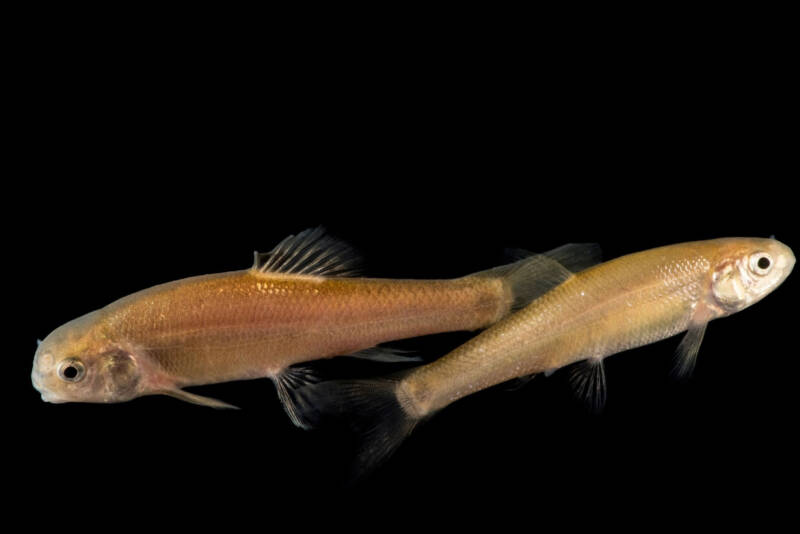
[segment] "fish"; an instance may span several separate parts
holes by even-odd
[[[303,426],[298,405],[305,400],[293,394],[299,386],[316,380],[313,370],[301,363],[345,354],[380,361],[414,361],[406,353],[370,348],[389,341],[449,331],[474,330],[487,327],[537,296],[536,280],[542,263],[528,258],[468,276],[447,280],[401,280],[358,277],[360,259],[352,247],[328,235],[323,228],[314,228],[286,238],[267,254],[256,253],[251,269],[192,277],[151,287],[122,298],[60,326],[40,342],[34,356],[31,380],[45,402],[119,403],[146,395],[164,394],[195,404],[218,408],[236,408],[231,404],[184,390],[191,386],[267,377],[275,383],[280,400],[293,423]],[[561,255],[562,261],[577,263],[585,260]]]
[[[363,477],[387,459],[417,425],[463,397],[501,383],[524,382],[537,375],[568,367],[571,386],[592,411],[600,411],[607,397],[603,358],[686,332],[677,349],[673,374],[684,381],[691,375],[708,322],[748,308],[776,289],[791,272],[796,261],[791,248],[773,239],[749,238],[723,238],[670,245],[626,255],[579,270],[571,269],[551,258],[545,258],[546,268],[540,269],[540,296],[439,359],[404,372],[371,379],[329,381],[303,387],[300,393],[308,398],[303,424],[310,429],[329,417],[345,418],[363,438],[351,471],[352,482]]]

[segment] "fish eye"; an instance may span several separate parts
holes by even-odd
[[[58,374],[61,379],[70,382],[78,382],[85,376],[85,367],[80,361],[74,358],[70,358],[60,362],[58,369]]]
[[[750,261],[750,267],[752,271],[759,275],[763,275],[767,274],[770,269],[772,265],[772,261],[769,255],[765,253],[762,253],[751,256]]]

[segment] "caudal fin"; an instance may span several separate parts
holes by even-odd
[[[510,252],[513,257],[522,258],[513,263],[477,273],[473,276],[501,277],[510,290],[512,300],[509,312],[519,310],[537,298],[569,279],[574,273],[600,262],[600,248],[595,244],[568,244],[541,254],[534,254],[526,251],[516,250]]]
[[[398,396],[398,388],[401,376],[391,376],[374,379],[360,380],[337,380],[312,384],[303,388],[299,392],[307,401],[304,405],[303,419],[310,426],[316,426],[323,420],[331,416],[346,421],[358,437],[357,454],[351,469],[350,482],[354,482],[368,474],[381,464],[386,461],[420,421]]]
[[[288,367],[272,378],[275,384],[279,398],[287,414],[295,425],[301,428],[308,429],[312,427],[312,422],[307,419],[314,416],[316,396],[312,387],[323,380],[317,375],[315,364],[300,364]],[[392,363],[408,363],[421,362],[421,358],[410,351],[382,346],[378,346],[347,355],[351,357],[375,362]]]

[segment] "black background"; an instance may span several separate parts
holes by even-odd
[[[45,404],[29,383],[35,341],[66,321],[139,289],[191,275],[247,268],[255,249],[266,251],[287,235],[320,224],[362,251],[372,277],[457,277],[502,263],[504,247],[546,250],[567,242],[599,242],[606,258],[669,243],[726,236],[770,236],[798,248],[796,211],[796,89],[776,42],[727,41],[680,47],[677,36],[641,49],[638,40],[604,36],[575,45],[568,39],[533,43],[514,33],[495,43],[411,48],[411,38],[381,50],[342,37],[339,47],[293,45],[254,55],[247,34],[225,47],[182,42],[160,49],[143,49],[140,40],[110,51],[74,35],[69,50],[51,46],[38,55],[48,83],[20,82],[28,98],[16,140],[21,194],[6,202],[19,203],[26,214],[7,228],[14,252],[11,290],[20,296],[11,328],[14,396],[11,411],[26,490],[60,486],[122,514],[130,499],[179,514],[239,509],[256,514],[270,496],[305,502],[357,494],[358,503],[437,505],[447,496],[522,497],[534,504],[514,514],[560,514],[591,502],[603,515],[624,507],[666,510],[713,509],[710,496],[723,502],[722,509],[781,510],[787,499],[776,485],[795,474],[795,276],[754,308],[710,324],[692,381],[682,386],[667,377],[677,338],[606,359],[609,394],[605,413],[592,417],[574,400],[564,377],[538,378],[519,391],[494,388],[463,399],[417,429],[390,461],[354,490],[339,488],[353,448],[346,431],[303,432],[290,426],[269,380],[210,385],[193,390],[243,407],[240,411],[217,411],[151,396],[120,405]],[[469,338],[469,334],[448,334],[417,341],[425,358],[436,358]]]

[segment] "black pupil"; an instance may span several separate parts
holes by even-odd
[[[63,374],[65,378],[72,379],[78,376],[78,370],[76,367],[72,366],[68,366],[63,370]]]
[[[767,269],[770,265],[770,261],[767,257],[763,257],[758,260],[757,264],[760,269]]]

